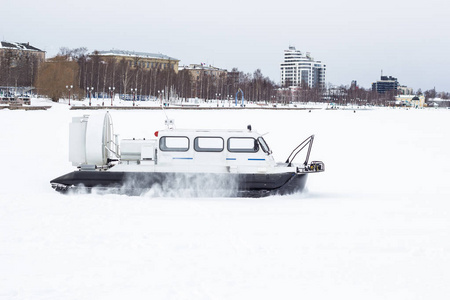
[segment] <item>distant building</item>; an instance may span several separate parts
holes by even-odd
[[[410,88],[406,86],[398,86],[397,90],[400,95],[410,95],[414,94],[413,88]]]
[[[450,99],[436,98],[429,98],[427,102],[428,105],[434,107],[450,107]]]
[[[425,105],[425,97],[422,95],[418,96],[414,95],[400,95],[395,97],[395,103],[396,105],[407,106],[417,108],[423,108]]]
[[[179,71],[185,70],[188,71],[191,77],[191,97],[199,97],[203,98],[203,88],[204,90],[203,80],[208,77],[216,80],[220,79],[226,81],[227,79],[227,70],[212,66],[201,63],[202,64],[191,64],[187,66],[180,66]],[[224,94],[220,96],[225,96]]]
[[[39,65],[45,61],[45,51],[39,49],[27,43],[7,42],[3,40],[0,44],[0,89],[6,92],[12,87],[14,87],[17,93],[25,93],[33,89],[33,85],[35,80]],[[25,89],[22,87],[28,87]]]
[[[381,79],[373,83],[372,84],[372,90],[378,92],[379,94],[383,94],[390,91],[394,91],[396,92],[399,86],[399,84],[397,78],[390,76],[381,76]]]
[[[182,70],[188,70],[193,78],[197,80],[200,79],[200,76],[205,75],[210,75],[215,77],[219,77],[227,74],[227,70],[216,67],[210,65],[208,66],[205,64],[191,64],[188,66],[180,66],[179,69]]]
[[[158,69],[162,70],[167,69],[173,69],[177,74],[178,68],[179,60],[168,56],[167,55],[151,53],[130,51],[118,50],[111,50],[107,51],[96,51],[91,54],[91,56],[97,55],[101,58],[106,59],[113,59],[119,62],[125,60],[129,64],[130,68],[141,68],[145,70]]]
[[[33,46],[28,43],[24,43],[10,42],[2,41],[0,44],[0,58],[5,59],[11,53],[13,57],[13,66],[16,65],[18,60],[22,58],[31,57],[37,58],[37,62],[41,63],[45,61],[45,51],[39,49]]]
[[[284,61],[280,64],[281,78],[281,82],[282,86],[299,86],[306,85],[311,88],[325,88],[326,83],[325,81],[326,65],[319,61],[315,61],[309,52],[303,53],[291,45],[288,50],[284,50]]]

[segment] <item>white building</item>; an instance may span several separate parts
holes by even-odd
[[[326,65],[319,61],[315,61],[313,57],[311,57],[309,51],[304,54],[291,45],[288,50],[284,50],[284,62],[280,64],[281,74],[281,82],[282,86],[300,86],[303,84],[307,84],[310,88],[316,87],[325,88],[325,77]]]
[[[413,89],[406,86],[398,86],[397,91],[398,91],[400,95],[410,95],[414,94],[413,91]]]
[[[423,108],[425,105],[425,97],[422,95],[418,96],[414,95],[399,95],[395,97],[396,103],[396,105],[408,106],[410,107],[419,108]]]

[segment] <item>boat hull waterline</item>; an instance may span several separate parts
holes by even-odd
[[[263,197],[273,195],[285,195],[302,192],[306,184],[308,174],[289,173],[265,174],[209,174],[165,172],[122,172],[74,171],[59,177],[51,181],[52,186],[56,191],[64,193],[83,192],[112,193],[130,195],[144,195],[148,193],[158,196],[193,197]]]

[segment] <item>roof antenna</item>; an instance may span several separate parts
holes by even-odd
[[[161,102],[161,107],[163,112],[164,112],[166,118],[165,123],[165,124],[168,129],[172,129],[176,126],[175,125],[174,119],[169,119],[168,116],[165,111],[164,106],[166,106],[162,103]]]

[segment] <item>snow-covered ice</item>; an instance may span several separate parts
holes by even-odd
[[[310,134],[316,134],[311,160],[324,160],[326,167],[325,173],[309,175],[307,190],[304,194],[257,199],[221,198],[185,198],[133,197],[118,195],[60,195],[51,189],[49,180],[74,169],[68,161],[68,128],[72,117],[97,111],[69,111],[66,105],[55,104],[49,111],[16,111],[0,110],[0,156],[2,160],[0,174],[0,299],[354,299],[447,299],[450,295],[450,167],[450,110],[375,109],[363,111],[341,110],[283,111],[249,110],[166,111],[179,128],[244,128],[249,124],[260,133],[270,132],[265,136],[277,160],[283,161],[295,146]],[[111,111],[116,133],[122,137],[148,137],[163,127],[165,117],[163,111]]]

